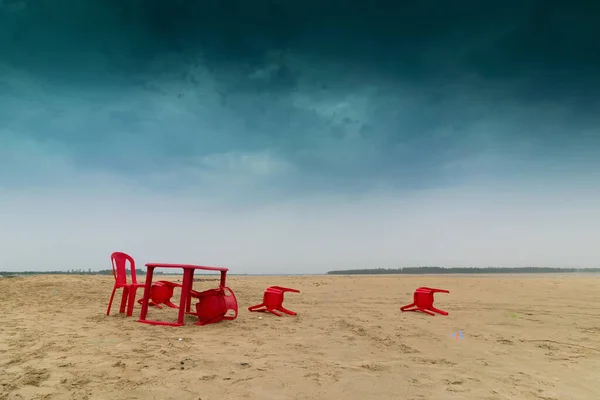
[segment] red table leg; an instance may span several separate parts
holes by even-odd
[[[221,271],[220,275],[220,287],[222,287],[222,288],[226,286],[226,271]]]
[[[147,271],[144,289],[144,293],[142,301],[142,305],[140,317],[139,322],[145,322],[148,310],[148,306],[151,293],[151,289],[153,274],[154,267],[147,267]]]
[[[190,271],[190,275],[189,284],[188,293],[191,293],[192,289],[193,289],[194,269],[191,269]],[[191,309],[191,304],[192,298],[191,294],[189,295],[188,295],[186,307],[186,313],[190,313]]]
[[[181,294],[179,311],[178,318],[178,324],[183,324],[186,311],[190,297],[190,291],[193,281],[193,269],[184,268]]]

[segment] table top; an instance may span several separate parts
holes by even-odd
[[[212,271],[227,272],[228,268],[219,267],[203,266],[187,264],[160,263],[147,263],[145,267],[166,268],[180,268],[184,269],[205,270]]]

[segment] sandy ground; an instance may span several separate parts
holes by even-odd
[[[229,283],[238,297],[240,312],[239,319],[201,327],[192,324],[196,319],[190,316],[185,327],[161,327],[137,323],[140,308],[137,304],[132,318],[118,314],[118,299],[113,306],[114,315],[104,315],[112,286],[112,277],[88,276],[47,276],[0,278],[0,399],[153,399],[202,400],[253,399],[268,400],[335,399],[355,400],[418,399],[502,399],[587,400],[600,399],[600,276],[557,276],[397,276],[230,277]],[[296,317],[249,313],[247,307],[261,302],[263,289],[271,284],[298,288],[302,293],[286,295],[286,306],[300,314]],[[452,293],[436,295],[436,305],[451,315],[433,317],[418,313],[401,313],[399,307],[411,302],[413,290],[420,285],[446,288]],[[151,309],[149,317],[176,320],[176,309]],[[195,289],[212,288],[216,281],[196,282]]]

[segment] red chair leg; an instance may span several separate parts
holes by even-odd
[[[277,310],[287,314],[289,315],[296,316],[297,314],[297,313],[287,309],[281,306]]]
[[[171,308],[178,309],[179,307],[170,301],[166,301],[164,304]]]
[[[273,314],[279,317],[280,317],[283,315],[281,314],[275,310],[273,309],[268,309],[265,311],[269,311],[268,312]]]
[[[265,307],[265,304],[263,303],[257,305],[249,307],[248,310],[251,311],[256,311],[258,312],[263,311],[267,311],[265,310],[260,310],[261,307]]]
[[[162,308],[158,303],[157,305],[154,301],[150,300],[149,299],[148,305],[150,306],[154,306],[160,309]],[[136,302],[141,305],[143,301],[143,299],[140,299]]]
[[[116,286],[114,286],[112,291],[108,305],[106,315],[108,316],[110,313],[111,308],[114,297],[116,290]]]
[[[121,299],[120,310],[119,312],[121,313],[125,313],[128,296],[129,288],[127,287],[123,287],[123,290]]]
[[[191,310],[191,306],[192,296],[188,296],[186,307],[186,311],[188,314]]]
[[[431,310],[438,313],[442,315],[448,315],[448,312],[432,307]]]
[[[127,312],[126,316],[132,316],[135,303],[135,297],[137,289],[137,287],[132,287],[129,291],[128,297]]]

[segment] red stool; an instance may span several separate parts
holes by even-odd
[[[294,316],[298,314],[287,309],[282,306],[284,299],[284,293],[289,292],[300,293],[299,290],[277,286],[271,286],[265,290],[262,303],[248,308],[249,311],[263,312],[267,311],[277,316],[282,316],[278,311]]]
[[[401,311],[418,311],[434,316],[434,312],[438,313],[442,315],[448,315],[448,312],[438,309],[433,306],[434,298],[434,293],[451,293],[447,290],[424,287],[420,287],[415,290],[414,296],[414,300],[411,304],[401,307]]]
[[[182,285],[173,282],[165,281],[158,281],[153,283],[151,288],[151,292],[149,306],[155,306],[160,309],[162,308],[159,304],[164,304],[171,308],[180,308],[170,301],[174,293],[174,287],[182,287]],[[139,299],[137,303],[142,304],[142,299]]]

